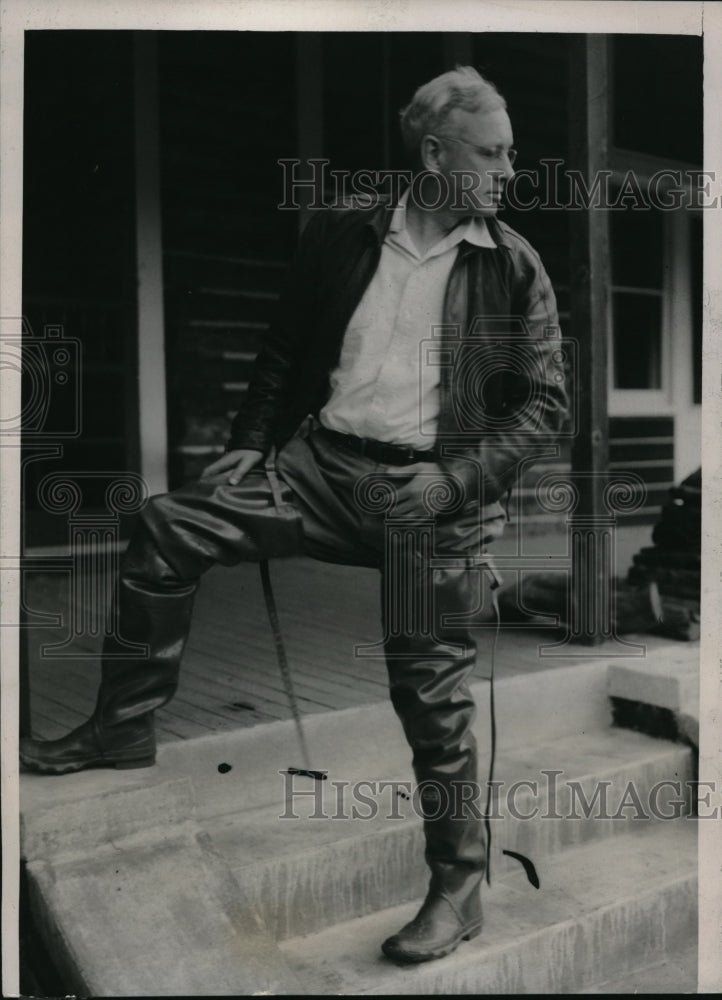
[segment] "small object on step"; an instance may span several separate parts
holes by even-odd
[[[502,853],[519,861],[523,866],[529,881],[536,889],[539,889],[540,883],[536,869],[532,861],[526,857],[516,852],[509,850],[503,850]]]
[[[310,769],[302,768],[288,767],[286,773],[293,775],[307,776],[320,781],[327,780],[327,771],[314,770]]]

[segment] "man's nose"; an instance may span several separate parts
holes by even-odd
[[[503,188],[506,184],[516,174],[511,163],[505,155],[504,157],[505,161],[501,166],[489,171],[489,175],[498,188]]]
[[[508,154],[505,151],[502,155],[502,162],[503,168],[502,175],[505,182],[508,182],[515,174],[513,166]]]

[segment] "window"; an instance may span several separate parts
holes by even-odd
[[[667,352],[665,333],[665,300],[668,266],[666,260],[665,217],[660,211],[610,211],[611,295],[610,310],[611,324],[610,365],[611,391],[617,393],[624,393],[629,403],[642,402],[647,406],[665,401],[669,386]]]
[[[645,292],[639,289],[614,288],[613,293],[614,366],[614,388],[625,390],[662,389],[662,310],[661,293],[654,291]]]

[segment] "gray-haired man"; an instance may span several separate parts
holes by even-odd
[[[382,945],[386,955],[403,962],[438,958],[481,931],[480,885],[485,867],[485,835],[478,815],[477,756],[471,728],[474,708],[467,681],[476,658],[469,624],[442,625],[452,614],[459,623],[478,603],[478,567],[485,545],[502,533],[505,515],[499,501],[510,487],[531,436],[557,434],[567,402],[554,352],[557,318],[553,292],[538,256],[522,237],[496,219],[504,184],[513,174],[512,130],[503,97],[471,68],[459,68],[422,86],[402,115],[402,130],[414,163],[414,180],[397,205],[319,212],[305,229],[271,333],[258,359],[246,403],[233,422],[228,451],[205,470],[201,480],[148,502],[124,558],[116,594],[120,636],[149,646],[148,660],[114,658],[113,641],[106,643],[96,710],[90,720],[60,741],[22,741],[21,759],[28,768],[56,775],[95,766],[142,767],[154,762],[153,713],[174,695],[198,579],[209,566],[302,552],[322,560],[377,567],[382,572],[406,559],[405,606],[433,601],[432,627],[386,628],[385,645],[391,698],[412,750],[415,776],[424,789],[426,859],[432,873],[428,895],[416,919]],[[393,517],[428,517],[429,478],[445,481],[456,500],[437,512],[433,555],[445,557],[445,568],[433,569],[423,545],[390,552],[385,512],[363,501],[363,484],[390,480],[394,490]],[[498,347],[523,353],[519,332],[533,353],[533,364],[499,363]],[[422,343],[438,333],[434,363],[422,364]],[[385,625],[399,606],[383,607]],[[275,470],[262,459],[276,451]]]

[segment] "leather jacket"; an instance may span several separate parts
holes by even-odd
[[[440,409],[435,450],[440,465],[460,478],[467,493],[485,504],[499,499],[514,483],[518,464],[532,450],[557,438],[568,406],[554,292],[538,255],[522,236],[494,217],[486,221],[497,248],[477,247],[462,240],[448,280],[444,302],[443,327],[426,337],[430,362],[440,364]],[[345,330],[379,263],[381,248],[392,214],[388,206],[379,204],[367,209],[328,209],[313,216],[301,237],[267,341],[257,357],[246,400],[233,421],[227,449],[250,448],[268,452],[273,444],[280,449],[309,414],[317,415],[330,395],[329,375],[338,363]]]

